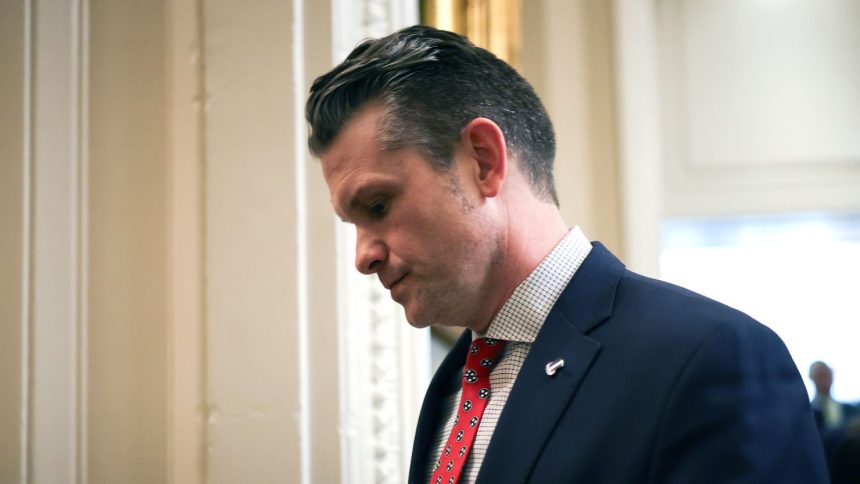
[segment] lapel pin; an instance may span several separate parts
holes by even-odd
[[[545,367],[545,371],[548,376],[554,376],[558,370],[564,366],[564,359],[559,358],[557,360],[547,363]]]

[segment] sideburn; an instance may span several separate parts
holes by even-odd
[[[463,191],[461,186],[457,178],[456,171],[452,169],[449,174],[446,175],[448,180],[448,190],[458,202],[465,213],[470,213],[474,208],[474,204],[470,201],[468,199]]]

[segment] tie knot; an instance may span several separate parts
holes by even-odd
[[[470,347],[465,366],[467,375],[475,375],[479,376],[488,374],[498,361],[501,352],[505,345],[505,341],[488,338],[480,338],[473,341]]]

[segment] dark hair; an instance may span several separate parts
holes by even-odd
[[[412,26],[382,38],[367,40],[358,45],[343,62],[314,81],[306,107],[306,118],[310,125],[309,148],[317,157],[328,148],[350,117],[369,102],[380,102],[384,110],[379,140],[383,149],[395,150],[406,147],[415,147],[422,151],[436,171],[447,171],[452,163],[454,149],[463,127],[476,117],[485,117],[495,122],[505,135],[509,153],[519,160],[537,196],[558,205],[552,173],[555,145],[553,127],[544,107],[531,86],[510,66],[486,50],[475,46],[463,36],[425,26]]]

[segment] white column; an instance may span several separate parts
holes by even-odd
[[[658,258],[660,242],[660,226],[663,214],[662,187],[662,164],[658,74],[658,50],[656,32],[656,2],[652,0],[614,0],[613,7],[615,31],[618,112],[619,151],[622,207],[623,244],[626,264],[632,269],[652,277],[658,275]]]
[[[27,47],[30,72],[29,140],[31,155],[28,223],[31,231],[30,254],[26,270],[30,276],[28,347],[28,439],[27,480],[36,483],[65,482],[82,482],[86,473],[86,415],[84,401],[86,394],[86,211],[86,168],[84,152],[86,88],[84,6],[78,1],[28,3],[30,34]]]

